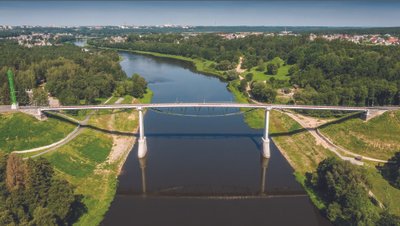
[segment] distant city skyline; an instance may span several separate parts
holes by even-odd
[[[281,2],[275,1],[219,1],[215,2],[201,1],[82,1],[0,1],[0,24],[5,25],[78,26],[111,25],[158,25],[169,24],[199,26],[310,26],[351,26],[374,27],[387,27],[400,26],[400,2],[388,1],[379,2],[369,1],[285,1]]]

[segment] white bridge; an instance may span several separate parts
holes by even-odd
[[[139,128],[138,151],[138,157],[143,158],[146,156],[147,150],[146,138],[144,132],[143,110],[150,108],[230,108],[263,109],[265,110],[265,119],[264,134],[262,138],[263,144],[263,148],[262,153],[264,157],[269,158],[270,156],[270,141],[268,136],[269,120],[270,111],[274,109],[309,110],[329,110],[338,111],[359,112],[363,112],[366,119],[371,111],[384,110],[396,110],[400,109],[399,106],[358,107],[336,106],[322,106],[300,105],[287,105],[265,104],[251,104],[229,103],[153,103],[151,104],[129,104],[107,105],[86,105],[72,106],[50,107],[20,107],[20,109],[36,109],[41,116],[46,111],[75,110],[82,110],[87,109],[91,110],[114,109],[136,109],[139,113]]]

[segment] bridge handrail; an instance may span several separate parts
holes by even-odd
[[[381,110],[396,110],[400,109],[400,106],[388,106],[366,107],[340,106],[307,105],[290,105],[268,104],[255,104],[233,103],[232,102],[224,103],[219,102],[217,103],[161,103],[139,104],[130,104],[108,105],[81,105],[71,106],[49,107],[19,107],[22,109],[37,109],[40,111],[48,111],[69,110],[97,109],[95,110],[103,109],[119,109],[160,108],[194,108],[199,107],[222,108],[245,108],[268,109],[282,109],[305,110],[325,110],[348,111],[358,111]]]

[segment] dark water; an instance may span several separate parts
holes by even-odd
[[[179,114],[197,114],[203,117],[184,117],[152,111],[146,113],[144,125],[148,146],[147,158],[141,160],[137,159],[137,146],[131,151],[120,175],[117,194],[102,224],[107,225],[235,225],[328,225],[312,205],[301,186],[294,179],[292,169],[274,145],[271,148],[271,156],[270,160],[262,158],[260,154],[262,131],[249,128],[243,121],[243,115],[237,115],[222,117],[204,117],[207,115],[237,112],[238,109],[168,109],[164,111]],[[226,89],[226,84],[215,78],[206,76],[193,72],[187,64],[171,60],[154,58],[122,52],[124,59],[121,64],[127,75],[138,73],[145,77],[154,93],[153,102],[205,102],[232,101],[233,97]]]

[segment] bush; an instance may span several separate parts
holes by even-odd
[[[239,77],[238,73],[236,71],[232,70],[231,70],[227,72],[226,73],[227,79],[228,81],[232,81],[238,79]]]
[[[250,73],[246,74],[245,78],[248,82],[252,81],[254,75],[252,74],[254,73]]]
[[[267,65],[267,74],[272,75],[276,75],[278,71],[278,66],[276,64],[270,63]]]

